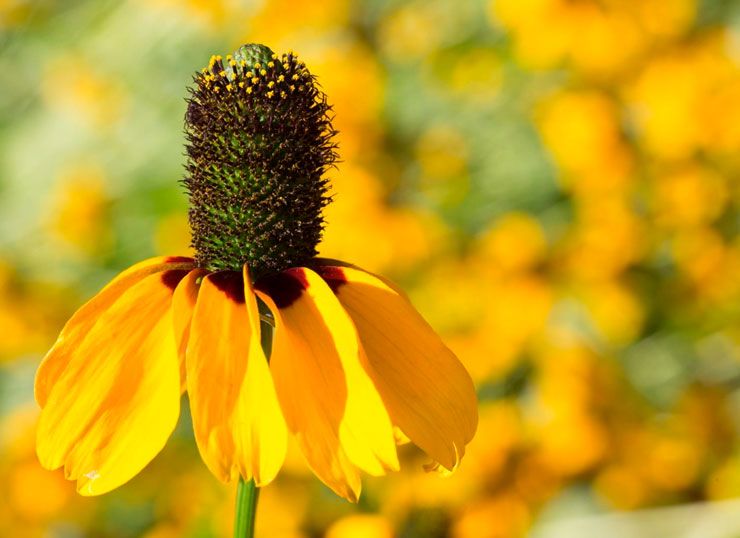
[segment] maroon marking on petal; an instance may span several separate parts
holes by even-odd
[[[162,272],[160,277],[162,281],[170,290],[174,291],[178,284],[189,272],[188,270],[167,270]]]
[[[193,259],[189,257],[181,256],[169,256],[165,258],[165,263],[193,263]]]
[[[222,271],[220,272],[214,273],[209,276],[210,281],[221,291],[227,295],[230,299],[236,303],[241,304],[245,303],[244,281],[241,272],[231,271]]]
[[[302,269],[298,268],[293,268],[280,273],[266,276],[260,279],[256,284],[256,288],[270,296],[279,309],[285,309],[295,302],[308,287],[308,282]]]
[[[342,267],[324,265],[316,267],[315,270],[322,278],[336,295],[341,286],[347,283],[348,281]]]

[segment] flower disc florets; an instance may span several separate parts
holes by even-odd
[[[189,217],[196,260],[199,266],[213,270],[239,270],[247,262],[255,279],[263,275],[302,265],[315,256],[323,228],[322,208],[329,202],[327,180],[322,176],[336,160],[334,135],[325,94],[318,88],[314,77],[292,52],[277,56],[267,47],[252,44],[243,46],[232,55],[212,57],[207,68],[195,75],[185,121],[187,140],[187,175],[184,181],[190,197]]]

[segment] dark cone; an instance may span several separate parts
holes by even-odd
[[[212,58],[208,66],[195,76],[185,120],[187,143],[187,175],[184,182],[190,197],[189,216],[197,264],[210,270],[240,270],[248,262],[253,279],[291,267],[304,265],[316,255],[323,228],[322,210],[329,200],[324,174],[337,158],[332,138],[335,134],[329,115],[331,108],[306,67],[291,52],[278,57],[263,45],[244,45],[232,56]]]

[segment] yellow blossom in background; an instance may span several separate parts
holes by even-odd
[[[412,60],[421,58],[433,52],[439,45],[441,38],[441,25],[440,14],[436,8],[440,4],[419,2],[400,7],[388,15],[379,29],[382,45],[386,53],[397,61]]]
[[[0,468],[0,474],[3,478],[2,497],[8,502],[0,505],[0,512],[3,516],[0,520],[0,530],[3,534],[12,535],[22,528],[36,529],[40,530],[64,510],[68,509],[74,494],[61,473],[49,473],[40,466],[35,456],[34,444],[34,434],[37,412],[32,409],[19,409],[12,415],[5,417],[0,426],[0,446],[5,458]]]
[[[98,166],[91,164],[82,164],[62,171],[59,176],[51,204],[49,222],[50,232],[83,254],[90,256],[100,255],[111,248],[111,239],[108,217],[110,199],[105,190],[106,180],[104,171]]]
[[[467,506],[453,528],[452,536],[456,538],[516,538],[525,536],[530,523],[531,516],[526,501],[515,494],[504,493]]]
[[[711,223],[722,214],[727,200],[727,186],[723,178],[714,171],[694,165],[680,168],[658,179],[655,183],[655,211],[658,224],[670,229],[698,227],[706,223]]]
[[[393,538],[393,531],[390,523],[379,516],[365,515],[353,515],[340,520],[333,524],[328,530],[326,534],[326,538]]]
[[[120,85],[91,64],[90,60],[81,55],[69,55],[53,58],[46,67],[41,89],[46,102],[75,118],[83,118],[94,128],[110,128],[126,111],[126,96]]]
[[[539,120],[544,140],[565,176],[562,181],[566,187],[570,187],[578,192],[584,188],[597,189],[602,191],[609,187],[620,187],[628,181],[631,160],[620,133],[620,112],[616,104],[606,95],[595,92],[569,92],[553,96],[543,107]]]
[[[481,103],[486,103],[496,98],[503,83],[503,62],[501,56],[496,50],[487,48],[470,49],[470,51],[454,59],[454,63],[449,70],[445,69],[441,75],[442,79],[446,81],[452,90],[459,94],[462,99],[473,99]]]

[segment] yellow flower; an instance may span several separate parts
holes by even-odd
[[[356,502],[361,490],[360,471],[377,476],[399,469],[396,442],[399,430],[446,470],[455,470],[477,428],[476,390],[464,367],[394,285],[351,264],[315,257],[323,223],[320,210],[328,202],[323,174],[334,158],[327,104],[304,65],[291,52],[273,63],[276,56],[264,46],[247,45],[233,55],[245,67],[227,72],[218,58],[209,67],[231,83],[246,78],[246,63],[271,66],[265,80],[300,78],[306,92],[279,104],[260,88],[254,92],[215,93],[207,73],[201,73],[186,115],[190,217],[195,257],[162,257],[145,260],[120,274],[72,317],[37,371],[35,394],[41,409],[36,448],[42,465],[52,470],[62,466],[84,496],[102,494],[128,481],[156,456],[177,424],[181,393],[187,390],[196,443],[207,468],[224,483],[240,477],[262,487],[273,480],[284,463],[289,436],[294,439],[314,473],[337,494]],[[236,143],[241,156],[235,165],[223,160],[224,143]],[[251,107],[253,117],[231,122],[228,113]],[[253,140],[276,141],[281,150],[276,158],[273,146]],[[273,166],[266,175],[262,171],[267,161]],[[221,113],[218,125],[208,118]],[[267,113],[271,122],[256,121]]]
[[[220,480],[229,481],[240,475],[263,486],[273,479],[284,461],[288,431],[296,439],[314,473],[338,494],[355,501],[360,493],[359,469],[376,476],[399,468],[392,429],[395,425],[445,469],[455,469],[476,429],[477,415],[473,383],[462,366],[400,292],[387,281],[355,267],[317,258],[314,266],[293,268],[258,279],[253,286],[247,270],[209,272],[196,267],[192,259],[171,257],[149,259],[124,271],[73,316],[40,366],[36,379],[36,399],[43,409],[38,430],[38,453],[44,467],[55,469],[64,465],[69,479],[78,480],[78,490],[85,495],[103,494],[133,478],[162,448],[178,420],[181,387],[187,387],[196,440],[205,463]],[[268,306],[275,333],[269,365],[261,346],[258,298]]]

